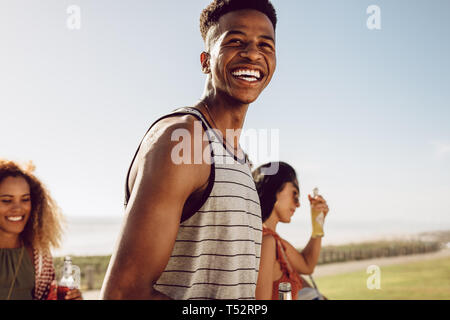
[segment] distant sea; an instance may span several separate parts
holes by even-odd
[[[335,220],[331,219],[325,223],[325,235],[322,245],[335,245],[367,241],[416,238],[418,233],[443,230],[450,230],[450,223],[441,221],[421,221],[417,222],[409,221],[381,220],[375,221]],[[118,240],[123,220],[121,217],[108,218],[104,217],[68,217],[66,231],[64,235],[61,248],[53,250],[53,256],[74,255],[78,256],[85,255],[111,255]],[[279,224],[277,231],[280,235],[299,249],[307,245],[311,232],[311,224],[306,216],[302,219],[295,219],[289,224]]]
[[[65,232],[62,240],[62,244],[61,248],[53,250],[52,252],[54,256],[73,255],[81,256],[82,255],[109,255],[112,253],[121,228],[122,219],[117,217],[112,218],[100,217],[68,217]]]

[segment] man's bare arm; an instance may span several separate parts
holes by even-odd
[[[161,299],[168,298],[152,288],[168,263],[176,239],[183,207],[188,197],[208,180],[211,167],[205,163],[195,165],[185,164],[174,164],[171,158],[172,149],[179,142],[170,140],[174,129],[185,129],[191,132],[193,138],[193,121],[185,118],[184,122],[172,120],[164,121],[153,132],[149,132],[150,142],[144,143],[138,159],[139,163],[137,174],[126,211],[127,217],[122,232],[118,248],[111,260],[102,290],[102,299]]]

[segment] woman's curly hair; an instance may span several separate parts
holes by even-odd
[[[0,184],[6,177],[23,177],[27,182],[30,188],[31,202],[31,212],[30,217],[21,235],[22,240],[26,245],[38,250],[48,251],[52,248],[58,248],[60,245],[60,241],[62,233],[62,225],[64,221],[61,211],[42,182],[32,173],[35,168],[31,161],[26,166],[22,166],[12,161],[0,159]]]

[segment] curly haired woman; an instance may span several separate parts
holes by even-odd
[[[35,169],[31,164],[26,168],[22,168],[14,162],[0,159],[0,293],[0,299],[29,300],[33,299],[37,300],[56,299],[55,273],[50,248],[59,246],[62,216],[57,206],[42,183],[31,173]],[[66,300],[81,299],[81,292],[77,289],[72,289],[66,296]]]

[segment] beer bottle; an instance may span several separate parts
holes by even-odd
[[[319,237],[323,237],[324,235],[323,227],[324,223],[324,214],[325,213],[321,212],[314,211],[312,207],[311,208],[312,229],[312,237],[314,238]],[[317,199],[319,192],[318,188],[316,186],[313,191],[313,199]]]
[[[281,300],[292,300],[291,285],[289,282],[281,282],[279,285],[279,292],[278,299]]]

